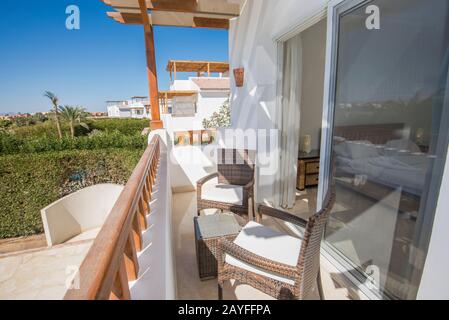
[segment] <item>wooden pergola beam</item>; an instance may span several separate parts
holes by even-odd
[[[191,96],[195,95],[199,92],[192,90],[168,90],[166,91],[160,91],[159,93],[159,97],[162,98],[166,97],[169,99],[174,98],[172,97]]]
[[[160,118],[157,77],[156,64],[153,27],[150,22],[147,9],[147,5],[145,0],[138,0],[141,12],[141,17],[143,22],[146,53],[147,67],[147,72],[149,84],[149,92],[151,107],[151,117],[152,117],[150,125],[151,129],[159,129],[163,128],[163,124]]]
[[[166,69],[169,73],[174,71],[175,67],[177,72],[194,72],[201,73],[205,72],[210,73],[223,73],[229,71],[229,63],[225,62],[209,61],[199,61],[177,60],[169,60]]]

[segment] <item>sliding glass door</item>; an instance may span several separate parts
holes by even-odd
[[[448,115],[449,25],[449,0],[385,0],[357,1],[342,1],[333,8],[333,34],[329,60],[330,69],[329,74],[328,117],[330,128],[327,137],[328,174],[325,180],[335,185],[337,200],[324,237],[333,254],[351,267],[350,273],[371,284],[382,298],[414,299],[418,289],[432,227],[434,211],[447,150],[449,120]]]

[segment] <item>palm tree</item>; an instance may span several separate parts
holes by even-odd
[[[82,122],[84,120],[85,116],[85,109],[79,106],[65,106],[63,107],[59,107],[59,111],[62,118],[67,122],[68,122],[70,128],[71,136],[73,139],[75,136],[75,124],[77,123],[84,127],[88,130],[88,126],[86,123]]]
[[[57,128],[59,139],[62,139],[62,135],[61,128],[59,120],[59,110],[58,112],[59,104],[59,100],[57,96],[53,93],[49,91],[44,92],[44,96],[51,100],[51,101],[53,105],[55,120]]]

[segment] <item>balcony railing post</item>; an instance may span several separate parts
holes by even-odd
[[[134,240],[136,249],[139,253],[140,252],[142,248],[142,229],[140,224],[141,224],[138,214],[135,214],[133,219],[133,223],[132,230]]]
[[[137,256],[137,252],[134,241],[132,233],[130,233],[128,239],[127,243],[125,247],[125,253],[124,251],[125,259],[126,271],[128,279],[131,280],[136,280],[138,276],[139,266]]]
[[[139,201],[138,210],[138,214],[140,222],[140,225],[144,231],[145,230],[147,229],[147,223],[146,218],[147,212],[145,208],[144,201],[143,197],[141,197]]]
[[[147,175],[146,182],[148,194],[148,200],[150,203],[152,196],[152,191],[153,189],[150,176],[151,175]]]
[[[117,272],[113,287],[111,291],[110,298],[112,300],[130,300],[131,298],[129,289],[128,278],[127,278],[125,262],[124,258],[122,258]]]

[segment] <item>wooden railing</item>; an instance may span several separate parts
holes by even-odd
[[[137,279],[139,267],[137,257],[137,252],[142,250],[142,231],[147,229],[146,217],[150,210],[149,206],[153,187],[155,182],[160,154],[160,138],[156,135],[148,146],[100,231],[93,243],[79,270],[78,281],[74,281],[73,289],[68,290],[64,298],[68,300],[121,299],[125,300],[130,299],[130,293],[128,281]],[[75,287],[78,282],[78,288]]]

